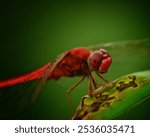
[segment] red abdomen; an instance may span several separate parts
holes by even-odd
[[[36,70],[26,74],[20,76],[15,78],[11,78],[7,80],[0,81],[0,88],[9,87],[10,86],[14,86],[14,85],[26,82],[38,79],[40,79],[43,75],[45,71],[50,65],[51,64],[47,64],[43,66]]]

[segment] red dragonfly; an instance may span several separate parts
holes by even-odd
[[[38,69],[26,74],[19,76],[20,77],[11,78],[7,80],[0,81],[0,88],[1,94],[6,89],[10,87],[10,88],[16,85],[23,83],[25,83],[37,80],[39,81],[34,90],[33,93],[31,102],[34,102],[38,94],[40,93],[41,89],[47,80],[57,80],[62,77],[69,77],[82,76],[82,78],[76,83],[67,90],[67,93],[69,93],[86,78],[87,76],[89,80],[88,87],[88,94],[91,95],[93,88],[96,89],[98,85],[98,83],[95,79],[92,74],[94,70],[100,78],[106,82],[108,81],[100,74],[105,73],[106,73],[109,68],[111,63],[112,63],[112,60],[109,54],[106,50],[102,49],[91,52],[88,49],[84,48],[75,48],[70,50],[69,50],[60,55],[57,59],[43,66]]]

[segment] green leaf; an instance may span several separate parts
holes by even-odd
[[[83,97],[82,98],[78,107],[72,119],[116,119],[118,116],[127,111],[136,105],[140,103],[149,97],[150,97],[150,70],[146,71],[145,71],[134,73],[127,75],[121,77],[111,82],[103,84],[103,85],[93,92],[92,96],[87,95]]]

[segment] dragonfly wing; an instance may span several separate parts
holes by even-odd
[[[91,51],[99,50],[99,49],[103,48],[107,50],[107,51],[111,51],[114,50],[118,52],[118,51],[122,53],[121,54],[124,52],[125,54],[124,50],[126,50],[128,48],[133,49],[135,52],[135,48],[137,51],[137,48],[141,48],[142,47],[147,48],[149,47],[150,39],[150,38],[145,39],[133,40],[119,41],[113,42],[101,43],[87,46],[87,50],[88,49]]]
[[[42,77],[40,81],[39,80],[39,84],[35,87],[35,91],[32,95],[31,101],[33,104],[36,100],[42,88],[45,84],[47,80],[50,75],[54,70],[57,66],[63,59],[67,54],[69,52],[66,52],[62,54],[52,63],[48,63],[51,64],[49,66],[45,71],[45,72]]]
[[[67,53],[68,52],[65,52],[56,59],[53,63],[48,63],[50,64],[48,68],[46,69],[41,78],[37,80],[31,81],[13,86],[0,89],[0,109],[3,110],[0,114],[0,119],[12,119],[16,118],[18,114],[19,114],[28,108],[35,102],[41,91],[47,80],[49,76],[57,66],[62,59],[64,58]]]
[[[0,93],[0,109],[2,110],[0,114],[0,119],[12,119],[16,118],[17,114],[18,114],[22,112],[27,108],[31,106],[33,102],[31,102],[32,97],[34,93],[35,89],[40,82],[40,80],[36,80],[36,81],[27,82],[22,84],[19,84],[15,86],[5,88],[0,90],[4,90],[1,92]]]
[[[16,117],[16,115],[22,112],[32,105],[33,104],[40,93],[43,87],[47,80],[47,75],[46,77],[47,70],[47,68],[44,73],[43,71],[43,75],[40,79],[23,83],[22,84],[18,84],[14,86],[2,88],[0,90],[0,109],[4,110],[0,114],[0,119],[11,119]],[[49,67],[51,66],[50,64]]]

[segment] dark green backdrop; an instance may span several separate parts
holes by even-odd
[[[0,58],[0,79],[4,79],[22,74],[33,70],[43,65],[56,58],[61,53],[68,49],[80,46],[85,46],[102,42],[140,39],[150,37],[150,12],[149,3],[143,0],[139,1],[110,1],[105,2],[104,0],[94,1],[95,0],[89,1],[47,1],[36,2],[28,1],[9,1],[5,0],[5,2],[1,3],[1,25]],[[59,81],[49,81],[44,87],[35,105],[18,116],[15,119],[70,119],[72,114],[65,92],[78,78],[64,78]],[[121,119],[150,119],[150,112],[149,108],[150,104],[150,100],[148,100],[124,115]],[[86,94],[86,80],[72,92],[72,98],[75,106],[79,104],[80,97]],[[84,93],[78,91],[85,91]],[[137,113],[141,113],[138,116]]]

